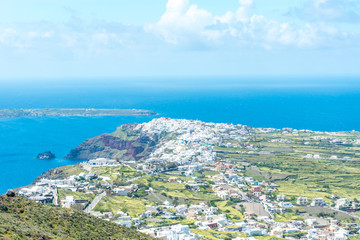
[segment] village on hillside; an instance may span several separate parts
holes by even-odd
[[[76,165],[61,167],[39,178],[30,186],[19,189],[16,194],[37,202],[84,211],[94,216],[132,228],[161,240],[230,239],[325,239],[334,240],[359,239],[360,229],[360,190],[358,168],[360,164],[360,132],[319,132],[307,130],[260,128],[254,128],[242,125],[207,123],[199,121],[159,118],[147,123],[140,124],[135,128],[143,134],[153,134],[172,133],[175,137],[157,144],[154,151],[141,161],[101,158],[92,159]]]

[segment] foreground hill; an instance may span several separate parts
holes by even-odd
[[[21,197],[0,196],[0,239],[151,239],[151,237],[146,236],[131,229],[93,217],[85,213],[73,210],[48,206],[36,203]]]

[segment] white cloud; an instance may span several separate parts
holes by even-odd
[[[27,48],[30,46],[29,41],[31,39],[35,38],[35,36],[38,33],[30,32],[25,33],[13,28],[6,28],[1,31],[0,29],[0,44],[8,46],[15,49],[22,50]]]
[[[360,23],[360,1],[356,0],[310,0],[305,4],[301,7],[297,7],[291,10],[290,13],[292,15],[298,16],[299,18],[309,20],[307,21],[335,22]]]
[[[158,22],[154,24],[148,24],[144,27],[148,32],[152,32],[159,35],[164,38],[168,42],[176,44],[182,41],[185,41],[189,38],[191,38],[193,34],[200,35],[206,38],[208,37],[211,38],[210,32],[206,30],[206,27],[215,23],[215,19],[211,13],[203,9],[199,9],[197,5],[190,5],[189,0],[168,0],[166,11]]]
[[[262,46],[267,49],[284,46],[306,47],[327,46],[333,42],[349,36],[334,27],[324,23],[305,23],[301,25],[290,22],[281,22],[274,19],[269,19],[262,15],[253,13],[253,0],[239,0],[239,6],[237,10],[233,11],[229,11],[222,16],[216,16],[208,11],[200,8],[196,5],[190,4],[189,0],[168,0],[167,9],[158,22],[146,25],[145,29],[149,32],[155,33],[166,41],[175,45],[188,44],[192,42],[196,45],[200,42],[206,45],[211,45],[232,42],[236,42],[241,45],[249,46]],[[320,6],[334,0],[315,0],[314,4]]]
[[[239,0],[238,8],[227,12],[222,15],[217,15],[192,3],[191,0],[168,0],[166,10],[157,22],[148,24],[143,27],[138,27],[115,22],[109,22],[101,20],[85,21],[74,16],[67,22],[55,24],[51,22],[21,23],[0,27],[0,47],[6,48],[8,51],[40,53],[44,55],[51,55],[55,58],[63,55],[75,57],[87,57],[92,55],[121,53],[127,49],[131,52],[140,52],[144,51],[155,52],[167,42],[166,47],[184,48],[192,50],[199,50],[224,47],[238,53],[245,48],[258,48],[273,49],[286,47],[299,48],[307,48],[326,47],[333,48],[346,45],[359,45],[356,34],[346,32],[325,22],[314,21],[296,23],[289,21],[280,21],[255,12],[253,0]],[[320,8],[336,0],[312,0],[311,6]]]
[[[250,17],[251,11],[252,6],[253,2],[252,0],[239,0],[239,2],[240,6],[236,12],[236,20],[242,22],[248,22]]]
[[[241,36],[248,41],[263,46],[269,49],[270,48],[285,46],[290,46],[302,48],[322,46],[323,47],[328,47],[335,43],[333,42],[339,40],[346,38],[344,34],[336,28],[321,23],[313,24],[308,23],[303,26],[299,26],[293,23],[287,22],[279,22],[272,19],[268,19],[261,15],[253,15],[250,20],[249,24],[243,29],[239,29]]]
[[[22,24],[12,24],[11,27],[0,27],[0,47],[6,48],[8,52],[20,52],[32,54],[40,54],[52,56],[56,58],[65,54],[75,57],[89,56],[92,54],[107,53],[115,50],[120,51],[124,48],[130,48],[134,50],[139,49],[149,44],[153,44],[150,36],[144,32],[141,27],[130,26],[119,23],[100,21],[85,22],[78,19],[73,19],[64,23],[55,24],[47,22],[41,22]]]

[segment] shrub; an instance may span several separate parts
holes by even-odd
[[[5,212],[9,211],[8,210],[8,207],[6,205],[2,204],[0,204],[0,211]]]

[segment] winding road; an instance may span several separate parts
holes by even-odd
[[[103,197],[106,196],[106,192],[105,191],[95,197],[94,199],[84,211],[84,212],[89,213],[91,212]]]

